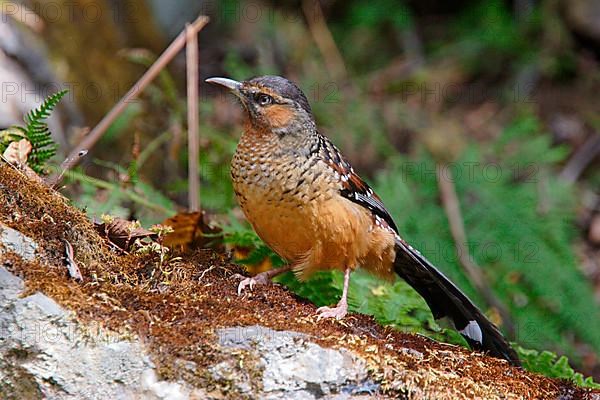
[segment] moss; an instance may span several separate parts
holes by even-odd
[[[322,346],[349,349],[366,360],[371,377],[392,395],[408,394],[412,398],[499,398],[512,393],[517,398],[555,398],[568,394],[580,399],[587,392],[568,383],[525,372],[506,363],[459,347],[438,343],[426,338],[381,327],[369,316],[353,314],[341,321],[316,321],[314,305],[296,297],[278,285],[267,285],[241,298],[237,296],[235,274],[243,273],[242,268],[230,263],[226,255],[205,249],[186,254],[161,269],[153,258],[116,255],[96,232],[84,214],[69,205],[64,197],[38,183],[32,182],[6,165],[0,165],[0,220],[34,239],[45,250],[40,261],[26,262],[13,255],[4,257],[4,265],[25,279],[29,291],[42,291],[76,314],[82,322],[102,323],[108,330],[136,334],[146,343],[162,377],[166,379],[183,379],[195,385],[229,395],[233,385],[213,379],[208,369],[222,361],[241,368],[255,385],[261,374],[260,366],[250,353],[223,351],[216,342],[215,329],[234,326],[260,325],[277,330],[289,330],[305,333]],[[70,240],[85,281],[78,283],[69,278],[62,257],[64,246],[63,239]]]

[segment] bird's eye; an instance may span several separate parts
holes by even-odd
[[[257,103],[261,106],[266,106],[273,103],[273,99],[271,96],[263,94],[259,94],[257,97]]]

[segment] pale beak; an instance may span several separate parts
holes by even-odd
[[[231,79],[219,77],[212,77],[214,78],[209,78],[204,81],[206,82],[216,84],[226,87],[234,93],[238,94],[241,87],[242,87],[242,83],[239,82]]]

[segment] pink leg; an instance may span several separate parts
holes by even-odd
[[[289,271],[294,267],[291,265],[287,265],[280,268],[274,269],[260,273],[253,277],[248,277],[244,279],[239,283],[237,291],[239,296],[247,286],[251,291],[255,285],[259,285],[268,283],[272,278],[280,274]]]
[[[346,268],[344,275],[344,283],[342,296],[336,307],[320,307],[317,311],[318,315],[319,313],[318,319],[325,318],[333,318],[340,319],[344,318],[348,311],[347,299],[349,282],[351,270],[350,268]]]

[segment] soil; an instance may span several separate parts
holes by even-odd
[[[419,398],[413,394],[426,389],[425,398],[453,398],[592,399],[600,392],[575,387],[569,382],[548,378],[509,366],[506,362],[455,346],[439,343],[418,335],[403,333],[378,325],[370,316],[353,314],[340,321],[316,321],[315,306],[275,284],[262,286],[240,297],[236,294],[237,274],[245,274],[244,268],[231,263],[227,255],[204,249],[185,254],[172,255],[169,261],[161,264],[155,256],[119,255],[96,231],[84,213],[69,204],[68,199],[39,183],[32,181],[3,163],[0,167],[0,221],[34,239],[44,251],[36,262],[26,262],[15,255],[3,256],[2,265],[25,279],[29,292],[41,291],[75,313],[81,322],[102,322],[105,327],[121,335],[137,336],[145,341],[163,379],[183,379],[216,392],[227,392],[222,382],[213,382],[206,368],[233,356],[216,345],[214,330],[222,327],[260,325],[277,330],[290,330],[305,333],[322,346],[347,348],[367,360],[370,375],[391,396]],[[83,276],[83,283],[69,278],[64,258],[65,239],[75,248],[75,258]],[[255,366],[249,358],[244,366],[250,373]],[[184,361],[193,361],[197,367],[190,369]]]

